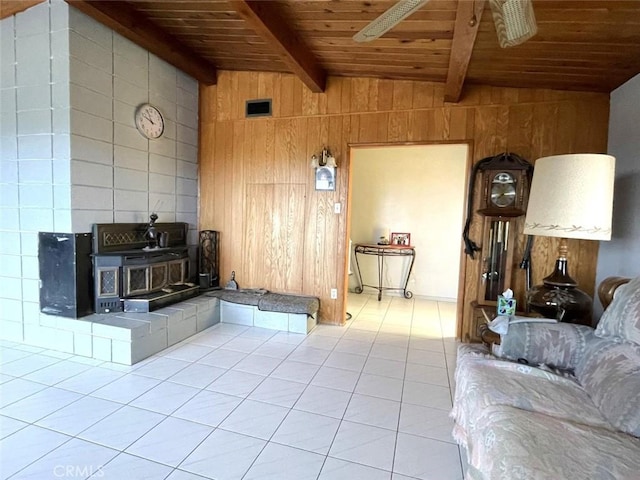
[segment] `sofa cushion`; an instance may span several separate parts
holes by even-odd
[[[612,302],[604,312],[596,328],[596,336],[610,338],[617,342],[626,341],[640,345],[640,277],[637,277],[628,283],[617,288]]]
[[[489,406],[498,405],[512,406],[523,410],[540,412],[552,417],[603,428],[614,429],[611,425],[595,406],[587,394],[573,377],[564,377],[538,368],[498,359],[479,350],[464,345],[459,348],[455,379],[456,384],[454,405],[451,416],[461,428],[459,439],[465,445],[464,432],[473,428],[477,415]]]
[[[589,344],[585,353],[583,362],[576,372],[580,382],[602,414],[617,428],[630,434],[640,437],[640,345],[633,344],[628,342],[618,343],[608,340],[595,338]]]
[[[516,479],[531,480],[566,479],[579,480],[637,480],[640,469],[640,439],[619,432],[582,425],[537,413],[506,406],[493,406],[476,412],[475,427],[467,433],[469,439],[467,450],[469,467],[465,478],[471,480],[511,480]],[[454,429],[454,436],[458,437],[459,425]]]
[[[515,360],[526,359],[531,365],[546,364],[555,368],[566,370],[572,370],[576,368],[582,357],[588,340],[593,336],[593,329],[587,326],[564,323],[549,324],[532,322],[509,325],[508,333],[502,336],[500,351],[502,356]]]

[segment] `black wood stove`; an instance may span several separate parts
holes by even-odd
[[[197,295],[200,289],[190,281],[188,249],[186,242],[188,225],[184,223],[155,223],[157,216],[153,215],[150,224],[125,223],[105,224],[93,224],[93,265],[95,292],[95,313],[107,313],[120,311],[131,312],[148,312]]]

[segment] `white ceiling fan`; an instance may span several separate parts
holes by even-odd
[[[518,45],[526,41],[537,33],[537,26],[531,0],[489,0],[492,11],[499,43],[502,48]],[[366,42],[375,40],[426,4],[430,0],[399,0],[399,1],[353,36],[355,42]],[[474,1],[472,0],[459,0],[463,1]]]

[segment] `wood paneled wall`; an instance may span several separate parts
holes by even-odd
[[[340,299],[346,286],[348,212],[338,215],[332,212],[335,201],[347,205],[349,190],[349,144],[458,141],[471,143],[473,161],[508,150],[531,160],[550,154],[606,151],[609,102],[608,94],[470,86],[459,104],[443,104],[443,84],[362,78],[329,77],[326,93],[313,94],[294,77],[286,74],[222,71],[217,86],[200,87],[200,228],[221,231],[221,276],[224,283],[234,269],[241,287],[256,287],[314,295],[321,298],[321,322],[343,324],[345,307],[342,300],[330,300],[330,288],[338,288]],[[570,272],[586,292],[593,293],[598,243],[585,241],[570,241]],[[315,191],[310,157],[326,144],[339,161],[336,192]],[[464,320],[458,333],[464,338],[470,327],[470,301],[475,299],[480,261],[466,258],[462,267],[466,279],[460,284]],[[552,271],[556,253],[556,240],[537,238],[533,254],[534,284]],[[246,99],[273,98],[273,117],[243,118]],[[519,300],[523,301],[523,276],[515,269],[513,285]],[[470,234],[477,243],[481,238],[481,218],[476,217]],[[522,235],[514,259],[520,260],[523,240]]]

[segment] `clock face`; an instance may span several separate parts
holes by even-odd
[[[159,138],[163,134],[164,128],[164,120],[159,110],[155,107],[149,104],[142,104],[137,109],[135,113],[135,123],[137,128],[142,135],[148,138],[153,139]]]
[[[505,172],[496,173],[491,185],[490,199],[492,204],[501,208],[507,207],[515,203],[516,197],[515,178],[509,173]]]

